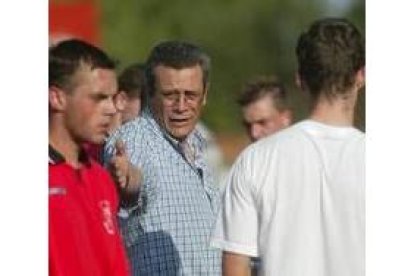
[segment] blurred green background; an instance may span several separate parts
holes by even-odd
[[[255,0],[202,0],[198,1],[184,0],[167,1],[163,0],[101,0],[101,19],[103,47],[119,60],[121,69],[134,62],[145,60],[151,48],[160,41],[171,39],[182,39],[194,42],[202,46],[212,56],[212,69],[211,84],[207,105],[203,114],[203,121],[214,131],[220,133],[242,133],[241,114],[235,100],[244,83],[253,76],[259,74],[278,74],[288,88],[290,102],[294,111],[295,120],[299,120],[306,116],[308,105],[308,97],[294,87],[294,74],[296,67],[294,51],[298,35],[313,20],[322,16],[343,16],[348,18],[358,26],[363,33],[365,29],[365,1],[339,0]],[[365,130],[365,98],[363,94],[358,109],[356,124],[360,129]]]
[[[119,71],[132,63],[144,62],[152,47],[162,41],[173,39],[187,40],[198,44],[208,52],[212,59],[212,67],[211,84],[206,107],[202,119],[205,123],[216,135],[217,141],[222,148],[227,162],[231,163],[239,152],[248,142],[242,128],[240,110],[235,100],[246,81],[259,74],[277,74],[287,87],[289,96],[289,101],[294,113],[294,121],[304,118],[308,111],[308,96],[294,86],[294,77],[296,68],[295,47],[298,36],[311,22],[318,18],[328,16],[339,16],[348,18],[365,34],[365,0],[198,0],[119,0],[49,0],[49,23],[50,33],[54,33],[58,38],[68,33],[80,35],[86,37],[99,44],[113,57],[119,61]],[[365,131],[365,93],[363,92],[358,103],[355,125]]]

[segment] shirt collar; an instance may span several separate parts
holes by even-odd
[[[65,162],[65,159],[63,155],[55,149],[49,144],[49,164],[59,164]],[[91,162],[90,158],[87,153],[82,147],[81,150],[79,154],[79,158],[78,160],[82,163],[87,164],[85,165],[90,166]]]

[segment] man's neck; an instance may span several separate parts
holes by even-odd
[[[72,139],[71,139],[69,134],[65,130],[60,127],[54,126],[52,121],[48,123],[50,123],[49,130],[49,144],[64,157],[66,162],[78,169],[82,165],[79,161],[79,157],[81,146]]]
[[[348,97],[340,97],[333,99],[329,100],[323,97],[319,98],[314,105],[310,115],[310,119],[329,125],[336,126],[352,126],[354,119],[355,108],[357,97],[357,92],[348,93]]]

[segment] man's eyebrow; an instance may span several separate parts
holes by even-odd
[[[113,97],[116,93],[115,94],[103,92],[104,91],[96,91],[90,94],[90,96],[94,98],[101,99],[102,97],[102,99],[106,98]]]

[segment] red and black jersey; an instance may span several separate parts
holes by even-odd
[[[49,146],[49,275],[54,276],[62,275],[77,276],[98,276],[129,275],[129,266],[117,224],[116,217],[118,206],[118,197],[116,188],[108,172],[100,165],[85,153],[80,154],[81,168],[77,169],[66,163],[62,155]]]

